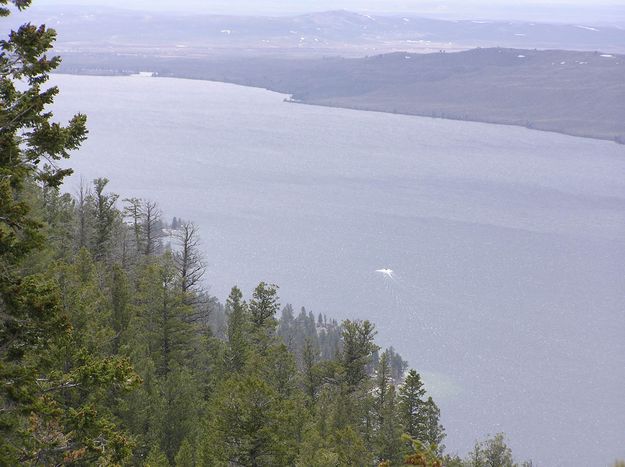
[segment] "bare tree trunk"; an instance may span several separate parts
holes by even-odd
[[[149,256],[154,255],[157,251],[158,243],[161,237],[160,228],[161,212],[156,202],[146,201],[143,210],[143,225],[145,236],[145,244],[144,255]]]
[[[200,241],[196,225],[191,222],[185,222],[180,225],[176,235],[179,245],[179,250],[174,253],[174,259],[180,278],[180,286],[183,293],[190,292],[197,288],[205,272],[205,266],[203,258],[199,249]]]
[[[129,219],[133,234],[135,247],[137,254],[143,253],[142,224],[142,201],[137,198],[124,199],[125,204],[124,213],[125,218]]]

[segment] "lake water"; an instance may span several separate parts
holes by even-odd
[[[285,96],[263,90],[210,82],[138,77],[82,77],[58,75],[52,81],[62,87],[56,114],[63,118],[78,110],[89,115],[90,138],[70,162],[77,172],[65,186],[74,192],[81,178],[109,177],[113,192],[156,200],[168,216],[194,220],[200,227],[209,268],[206,276],[212,292],[223,301],[234,283],[249,293],[261,279],[281,285],[281,300],[338,318],[364,318],[376,322],[381,344],[392,345],[423,374],[442,411],[449,451],[464,454],[477,438],[504,431],[518,459],[531,457],[542,466],[577,466],[606,465],[625,454],[625,146],[512,127],[298,105],[282,102]],[[392,268],[397,278],[389,281],[374,270]]]

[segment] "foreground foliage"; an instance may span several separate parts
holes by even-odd
[[[336,321],[302,310],[296,315],[290,305],[280,306],[277,286],[261,282],[246,301],[243,292],[234,286],[224,307],[203,289],[204,262],[197,226],[177,218],[167,224],[154,201],[122,199],[107,190],[108,180],[101,178],[81,187],[75,197],[59,192],[60,184],[71,171],[57,165],[86,138],[86,118],[79,114],[64,126],[55,123],[46,107],[58,92],[55,87],[44,89],[50,71],[58,65],[58,59],[46,57],[56,34],[47,28],[24,25],[0,44],[0,465],[138,465],[161,466],[277,465],[322,466],[403,465],[442,466],[444,432],[438,407],[426,393],[420,376],[414,369],[405,374],[407,363],[391,348],[382,351],[375,343],[375,328],[369,321]],[[496,451],[504,440],[497,438],[482,451]],[[483,465],[506,465],[512,459],[506,447],[501,454],[504,463]],[[12,1],[17,8],[27,7],[30,1]],[[0,15],[9,14],[9,8],[1,7]]]
[[[0,314],[0,462],[4,465],[33,464],[52,464],[77,460],[118,463],[130,453],[133,443],[116,424],[110,412],[103,403],[105,396],[114,397],[138,385],[140,380],[131,368],[129,360],[120,356],[94,354],[81,343],[64,308],[59,283],[51,272],[44,225],[36,210],[43,188],[56,189],[71,170],[57,168],[56,163],[78,147],[86,136],[85,117],[77,114],[65,127],[51,121],[51,114],[44,109],[58,92],[56,88],[43,89],[49,72],[59,64],[58,58],[49,58],[45,55],[55,37],[54,31],[25,24],[0,43]],[[20,8],[27,6],[28,1],[13,2]],[[8,15],[8,9],[1,7],[0,15]]]

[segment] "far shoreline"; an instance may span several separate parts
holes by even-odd
[[[455,118],[451,116],[434,116],[430,114],[401,112],[388,109],[368,107],[364,105],[347,105],[303,100],[294,98],[293,95],[258,85],[244,84],[238,82],[212,79],[180,75],[175,73],[165,75],[150,71],[142,71],[85,70],[85,72],[71,71],[64,71],[52,73],[56,75],[106,77],[135,77],[144,79],[151,78],[166,78],[182,80],[203,81],[259,89],[278,94],[284,97],[284,102],[288,103],[357,111],[362,112],[371,112],[415,117],[460,122],[481,123],[481,124],[510,126],[538,132],[558,134],[569,137],[588,139],[615,143],[620,146],[625,146],[625,140],[588,134],[582,134],[560,130],[553,130],[496,120],[483,120],[472,118]]]

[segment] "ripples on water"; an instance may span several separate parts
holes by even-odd
[[[378,326],[381,343],[394,345],[425,377],[442,410],[449,450],[464,453],[479,436],[505,431],[518,458],[532,456],[540,465],[585,466],[624,457],[622,433],[625,379],[625,146],[511,127],[287,104],[282,95],[262,90],[208,82],[134,77],[115,78],[54,76],[62,91],[57,107],[59,117],[79,110],[89,115],[90,138],[71,162],[77,173],[65,186],[74,191],[80,179],[107,176],[118,194],[156,199],[168,216],[195,220],[201,228],[212,292],[223,300],[234,283],[249,291],[262,279],[280,284],[282,300],[339,318],[354,317],[372,319]],[[390,285],[374,270],[390,266],[402,282]]]

